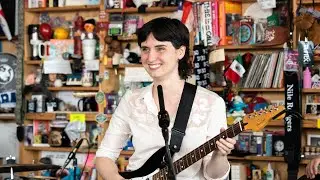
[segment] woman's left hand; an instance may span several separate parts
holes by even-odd
[[[234,148],[235,143],[236,145],[236,140],[235,140],[232,138],[227,138],[225,139],[221,138],[217,141],[216,142],[216,146],[217,144],[218,151],[217,153],[223,156],[225,156],[231,153],[231,152]],[[222,128],[221,127],[220,132],[223,132],[224,130],[224,128]]]

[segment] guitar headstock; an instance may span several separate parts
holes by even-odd
[[[247,125],[245,125],[245,130],[259,131],[263,129],[267,125],[270,120],[284,110],[285,110],[285,108],[282,104],[281,106],[274,106],[270,108],[266,109],[264,109],[248,114],[243,118],[243,122]]]

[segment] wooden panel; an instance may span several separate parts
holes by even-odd
[[[10,121],[15,120],[15,114],[13,113],[0,113],[0,121],[5,121],[3,120],[7,121]]]
[[[234,51],[243,50],[261,50],[270,51],[270,49],[283,49],[283,45],[271,46],[264,46],[260,45],[262,46],[254,45],[241,45],[237,46],[231,45],[226,45],[224,46],[218,46],[218,49],[231,50],[229,51],[234,50]]]
[[[146,13],[158,13],[169,12],[173,12],[177,10],[178,9],[177,6],[172,6],[168,7],[150,7],[146,8]],[[106,9],[106,12],[109,13],[138,13],[138,9],[136,8],[126,8],[124,9]]]
[[[85,114],[86,118],[86,121],[95,121],[95,116],[99,113],[95,112],[57,112],[53,113],[27,113],[25,116],[26,119],[29,120],[54,120],[56,118],[56,114],[60,114],[59,113],[63,114],[67,114],[67,119],[71,118],[70,117],[70,114],[73,113]],[[108,119],[112,118],[111,117],[111,115],[107,115]]]
[[[315,89],[309,88],[307,89],[305,88],[301,90],[303,91],[301,92],[306,93],[320,93],[320,89]]]
[[[28,151],[47,151],[64,152],[70,152],[74,149],[71,147],[43,147],[39,147],[29,146],[25,146],[24,149]],[[79,148],[78,151],[79,152],[87,153],[88,149],[86,148]],[[98,150],[96,149],[90,149],[89,151],[90,153],[94,153]]]
[[[65,86],[63,87],[48,87],[48,90],[51,91],[98,91],[99,89],[99,87],[80,87],[82,86],[76,87],[71,87]]]
[[[284,92],[284,88],[239,88],[238,91],[241,92]],[[224,87],[215,87],[210,89],[213,90],[211,91],[217,92],[225,90],[222,88]]]

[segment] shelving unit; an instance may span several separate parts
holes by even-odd
[[[85,114],[85,120],[87,121],[91,121],[93,122],[97,119],[95,118],[98,113],[99,112],[57,112],[57,111],[53,113],[26,113],[25,118],[25,119],[30,120],[35,120],[33,119],[42,120],[54,120],[57,116],[58,115],[66,115],[68,120],[69,118],[70,120],[70,114]],[[111,117],[111,115],[106,115],[109,120]]]
[[[173,12],[177,10],[177,6],[172,6],[170,7],[150,7],[146,8],[146,12],[144,13],[158,13]],[[139,13],[138,10],[138,8],[125,8],[123,9],[106,9],[105,12],[108,13]]]
[[[26,7],[25,12],[39,13],[48,12],[68,12],[73,11],[71,12],[84,11],[88,11],[93,10],[91,11],[96,11],[100,10],[100,5],[85,5],[81,6],[71,6],[59,7],[55,7],[37,8],[27,8]]]
[[[155,7],[147,8],[145,13],[139,13],[137,8],[113,9],[103,9],[103,4],[95,6],[78,6],[66,7],[44,8],[37,8],[25,9],[25,14],[31,15],[33,17],[25,21],[25,26],[32,23],[35,23],[35,19],[37,19],[40,13],[48,12],[54,14],[68,14],[68,16],[77,12],[89,12],[90,15],[94,14],[98,16],[100,10],[108,14],[113,13],[119,13],[138,14],[144,17],[145,20],[149,20],[155,17],[171,14],[177,10],[177,6],[167,7]],[[41,151],[70,152],[73,148],[45,147],[25,147],[22,143],[20,146],[20,157],[24,157],[21,162],[24,163],[30,163],[33,159],[37,160]],[[96,116],[99,112],[55,112],[53,113],[27,113],[24,118],[29,122],[33,120],[52,120],[56,118],[57,114],[67,114],[67,119],[69,119],[71,113],[76,113],[85,114],[87,122],[95,122]],[[283,49],[283,45],[273,46],[243,45],[239,46],[227,45],[229,46],[219,46],[218,49],[225,49],[228,54],[236,51],[256,50],[270,52]],[[260,93],[272,98],[284,98],[284,88],[240,88],[239,91],[246,93]],[[229,161],[257,161],[260,163],[274,162],[281,163],[281,167],[285,167],[284,158],[280,157],[252,156],[238,157],[228,156]],[[48,90],[53,92],[64,91],[98,91],[100,87],[48,87]],[[42,64],[42,61],[31,61],[27,52],[29,52],[27,39],[27,35],[25,32],[25,56],[24,65],[28,72],[29,67],[38,66]],[[118,68],[122,73],[126,67],[142,67],[142,64],[128,64],[124,65],[122,64],[117,67],[110,65],[101,65],[100,66],[107,69],[111,69]],[[305,120],[303,120],[303,128],[310,129],[316,129],[318,121],[309,119],[307,116],[304,116]],[[274,121],[270,121],[267,127],[275,128],[279,129],[284,127],[284,120],[276,120]],[[136,41],[138,37],[134,36],[126,37],[119,36],[117,40],[124,41]],[[303,94],[316,93],[320,92],[320,90],[314,89],[303,89]],[[133,151],[122,151],[120,155],[127,156],[132,155]],[[215,87],[210,90],[217,92],[222,92],[224,87]],[[256,0],[232,0],[235,1],[245,3],[252,3]],[[308,160],[303,159],[300,164],[306,164]],[[303,4],[311,4],[313,1],[304,1]],[[104,134],[103,133],[98,137],[100,142]],[[320,62],[320,57],[316,57],[315,61]],[[90,152],[95,153],[97,149],[91,149]],[[198,0],[195,2],[203,2],[209,0]],[[107,129],[108,124],[107,122],[103,128]],[[108,121],[111,117],[111,115],[107,115]],[[80,150],[80,152],[87,152],[85,149],[84,150]],[[10,119],[10,115],[4,118]],[[2,120],[1,114],[0,116],[0,120]]]

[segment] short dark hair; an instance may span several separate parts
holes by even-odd
[[[176,19],[173,19],[165,17],[159,17],[161,18],[156,18],[150,21],[145,24],[139,29],[137,31],[138,43],[140,47],[142,42],[146,41],[146,40],[151,33],[152,33],[155,39],[159,41],[167,41],[171,42],[173,46],[178,50],[181,46],[185,46],[186,48],[184,57],[180,60],[179,61],[178,69],[180,78],[183,79],[187,79],[189,75],[190,75],[192,71],[191,67],[188,63],[189,55],[189,32],[186,26],[180,21]]]

